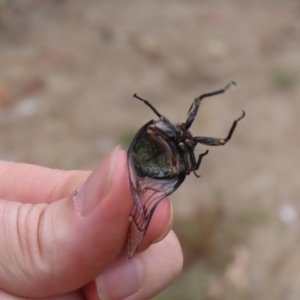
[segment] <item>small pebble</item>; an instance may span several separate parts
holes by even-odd
[[[16,105],[16,109],[17,113],[23,116],[31,116],[37,114],[38,110],[38,108],[37,101],[29,98],[30,99],[25,99],[21,101]]]
[[[161,55],[161,53],[159,45],[157,41],[153,36],[145,34],[146,35],[139,36],[134,39],[134,44],[139,52],[141,52],[141,53],[149,58],[155,59],[160,57]]]
[[[279,215],[280,219],[286,223],[290,223],[296,220],[298,216],[297,212],[293,206],[288,204],[285,205],[284,205],[280,208]]]

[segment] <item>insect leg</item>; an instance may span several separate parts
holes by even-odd
[[[188,150],[184,144],[185,143],[179,143],[179,145],[178,145],[181,150],[183,154],[183,160],[185,168],[187,174],[189,175],[192,170],[192,166],[190,164],[188,159],[188,155],[189,151]]]
[[[185,144],[188,148],[187,153],[188,156],[189,154],[190,162],[191,166],[188,167],[189,169],[188,175],[191,172],[189,171],[193,171],[195,176],[198,178],[200,178],[200,175],[199,175],[194,171],[197,170],[197,164],[194,152],[194,149],[195,145],[190,141],[186,141]],[[186,169],[187,171],[187,166]]]
[[[195,170],[198,170],[201,164],[202,160],[202,158],[208,154],[209,152],[209,150],[204,151],[206,152],[200,154],[198,158],[198,160],[195,167]]]
[[[208,150],[203,153],[200,154],[198,158],[198,161],[196,162],[195,154],[193,150],[194,147],[192,143],[190,142],[188,143],[190,159],[192,165],[192,169],[194,174],[197,178],[200,178],[200,174],[199,176],[196,172],[199,168],[203,157],[208,154],[209,151]]]
[[[199,106],[200,106],[202,99],[220,94],[225,93],[226,90],[233,85],[235,85],[237,84],[233,81],[229,82],[224,88],[213,92],[203,94],[196,98],[190,107],[188,113],[187,119],[185,124],[185,128],[186,130],[189,129],[193,122],[197,114]]]
[[[163,116],[154,108],[154,106],[150,103],[148,103],[150,102],[140,97],[135,93],[133,96],[135,98],[139,99],[139,100],[144,102],[148,107],[150,107],[153,112],[160,118]]]
[[[159,113],[150,102],[140,97],[136,94],[135,94],[132,96],[144,102],[147,106],[151,108],[151,109],[161,120],[162,121],[167,125],[166,128],[170,128],[171,132],[161,132],[166,134],[170,137],[174,136],[173,135],[173,133],[180,134],[181,130],[178,128],[171,122],[165,117]]]
[[[232,125],[229,132],[227,137],[224,139],[215,138],[209,137],[202,137],[204,136],[195,137],[194,136],[193,141],[199,143],[211,146],[215,146],[224,145],[230,140],[234,131],[236,127],[238,122],[245,116],[245,112],[243,110],[242,116],[235,120]]]
[[[155,130],[161,133],[169,138],[174,138],[177,136],[175,135],[180,135],[182,134],[181,130],[168,120],[166,117],[162,116],[161,116],[160,120],[166,125],[162,128],[155,126]]]

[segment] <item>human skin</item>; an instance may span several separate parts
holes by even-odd
[[[138,300],[148,299],[157,294],[173,281],[182,269],[182,253],[175,234],[170,230],[172,222],[172,208],[168,199],[164,199],[158,207],[138,253],[131,260],[127,260],[126,241],[129,222],[128,218],[133,206],[133,202],[128,181],[127,159],[126,152],[116,148],[107,156],[93,172],[81,171],[62,171],[24,164],[0,161],[0,299],[75,299],[89,299],[114,300],[123,299]]]

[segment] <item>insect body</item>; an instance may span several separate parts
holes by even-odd
[[[194,151],[195,147],[198,143],[210,146],[215,146],[224,145],[230,140],[238,122],[245,116],[245,112],[237,119],[233,123],[226,138],[222,139],[202,136],[193,137],[189,130],[197,114],[201,101],[205,98],[224,93],[231,86],[236,84],[231,81],[225,88],[209,93],[204,94],[195,99],[188,112],[186,122],[181,124],[175,125],[162,115],[146,100],[141,98],[134,93],[134,97],[145,103],[159,118],[157,121],[152,120],[147,123],[138,131],[131,144],[128,151],[128,164],[130,185],[132,194],[134,201],[134,207],[129,219],[131,222],[128,235],[128,257],[131,258],[135,253],[147,231],[155,209],[162,199],[171,194],[181,185],[187,175],[193,172],[196,177],[201,177],[195,172],[199,169],[203,157],[208,154],[208,150],[201,154],[196,158]]]

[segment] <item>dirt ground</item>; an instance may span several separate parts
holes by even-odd
[[[213,148],[202,163],[200,180],[190,175],[179,190],[171,196],[175,211],[175,228],[182,242],[186,263],[183,273],[170,287],[154,299],[225,299],[300,300],[300,204],[299,200],[300,168],[299,156],[300,140],[300,84],[300,2],[296,0],[282,0],[226,1],[209,0],[164,1],[156,0],[67,1],[1,0],[0,8],[0,158],[66,169],[93,169],[114,146],[120,143],[126,148],[135,132],[145,123],[155,117],[150,109],[131,97],[135,92],[147,99],[163,114],[176,123],[184,121],[190,104],[197,95],[224,87],[232,79],[239,85],[225,94],[204,100],[191,130],[196,135],[225,137],[233,121],[245,110],[247,115],[239,124],[231,141],[224,147]],[[208,147],[198,146],[199,153]]]

